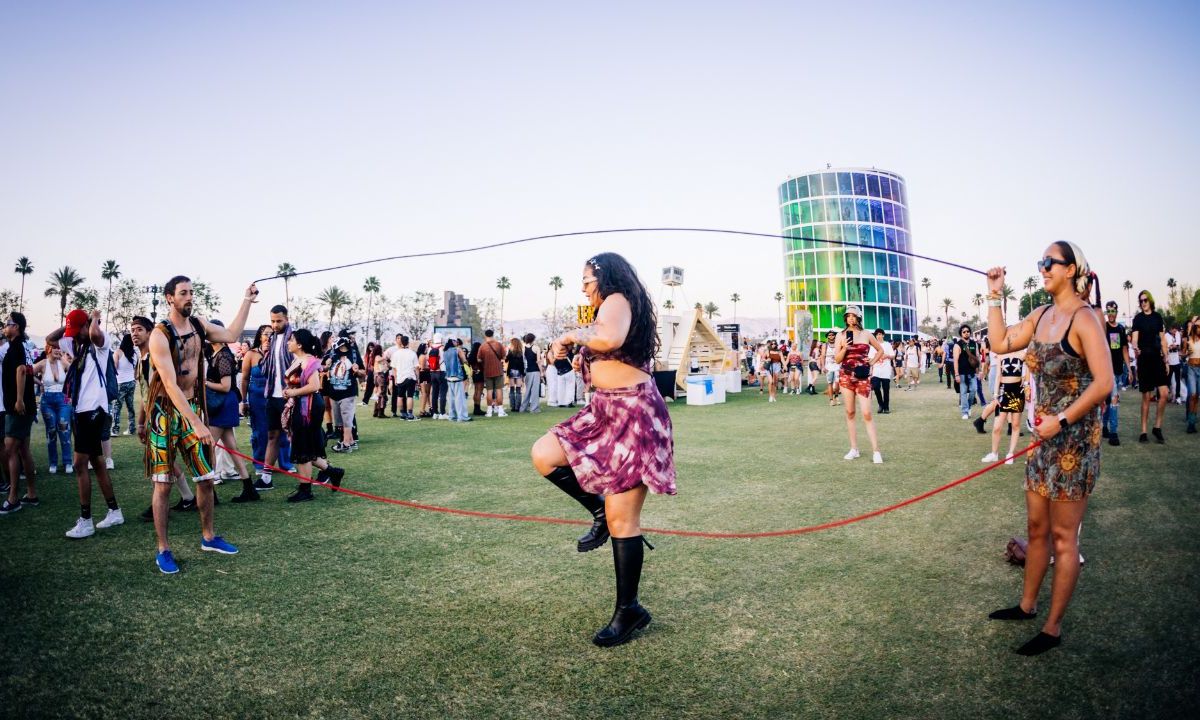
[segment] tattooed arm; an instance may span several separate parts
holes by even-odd
[[[631,325],[631,311],[629,303],[622,294],[616,293],[607,297],[597,312],[596,319],[590,326],[568,331],[557,339],[555,344],[562,345],[575,344],[588,347],[598,352],[608,352],[621,347],[624,343]]]

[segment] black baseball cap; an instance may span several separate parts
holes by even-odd
[[[1105,307],[1106,311],[1110,311],[1115,312],[1118,310],[1118,305],[1114,300],[1110,300],[1106,302]]]

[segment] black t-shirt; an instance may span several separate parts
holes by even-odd
[[[526,372],[528,373],[539,372],[538,358],[536,353],[532,348],[527,345],[524,350],[525,364]]]
[[[1119,375],[1125,373],[1125,364],[1122,349],[1128,346],[1128,342],[1127,331],[1124,325],[1119,323],[1115,326],[1106,323],[1105,329],[1108,342],[1110,349],[1114,374]]]
[[[15,413],[15,407],[17,396],[16,376],[18,368],[29,365],[31,358],[27,358],[26,349],[23,342],[8,342],[1,369],[4,401],[2,406],[7,413]],[[34,387],[35,383],[32,373],[27,371],[24,386],[24,392],[25,416],[36,415],[36,409]]]
[[[506,356],[506,363],[510,372],[514,370],[518,371],[523,375],[525,371],[524,358],[524,353],[517,353],[511,350],[510,349]]]
[[[979,348],[978,343],[974,340],[965,341],[958,339],[955,343],[961,348],[958,361],[957,374],[975,374],[979,365],[972,366],[969,359],[968,354],[973,354],[978,362],[979,354]]]
[[[1161,356],[1162,350],[1160,335],[1165,329],[1163,318],[1156,310],[1149,313],[1137,313],[1132,322],[1132,331],[1138,333],[1138,349],[1143,353]]]

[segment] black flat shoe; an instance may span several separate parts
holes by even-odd
[[[296,503],[314,500],[310,484],[305,483],[297,487],[297,489],[291,494],[287,496],[286,501],[290,503]]]
[[[601,647],[611,647],[622,644],[630,640],[634,632],[647,626],[651,621],[651,614],[643,607],[635,601],[633,605],[616,608],[610,623],[593,636],[593,643]]]
[[[1019,604],[1010,608],[1006,608],[992,612],[988,617],[993,620],[1015,620],[1019,621],[1032,619],[1037,617],[1037,612],[1028,613],[1021,608]]]
[[[255,502],[260,500],[261,496],[252,488],[244,489],[242,493],[232,498],[230,502],[237,503]]]
[[[1109,442],[1110,446],[1119,446],[1121,445],[1118,434],[1113,433],[1109,435]]]
[[[1147,433],[1142,433],[1139,437],[1138,442],[1141,443],[1147,443],[1149,442]]]
[[[1060,635],[1057,637],[1041,632],[1039,634],[1016,650],[1016,653],[1023,656],[1034,656],[1039,655],[1060,645],[1062,640]]]
[[[1152,432],[1158,444],[1165,444],[1165,439],[1161,428],[1153,428]]]
[[[985,422],[983,418],[979,417],[974,420],[973,423],[975,428],[979,434],[985,434]]]

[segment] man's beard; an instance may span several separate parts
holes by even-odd
[[[191,316],[193,311],[193,307],[190,303],[178,308],[178,311],[183,317],[187,318]]]

